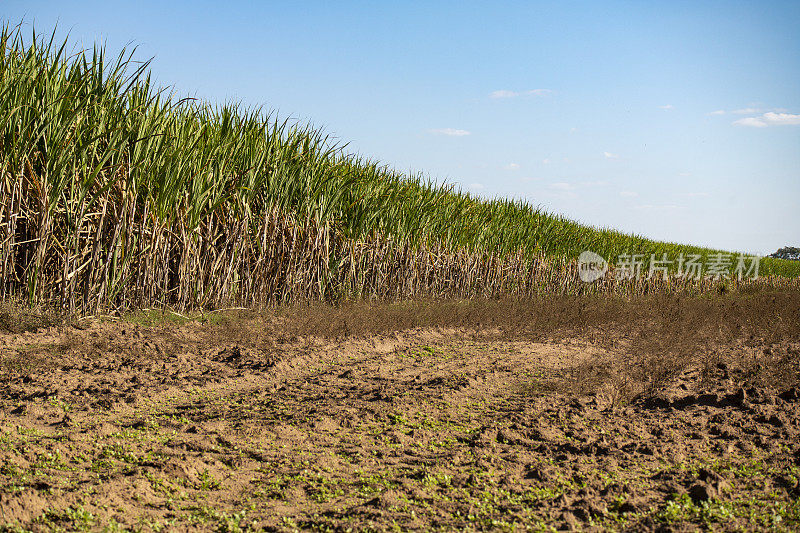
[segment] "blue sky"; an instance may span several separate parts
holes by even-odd
[[[85,47],[102,40],[113,52],[132,42],[139,46],[138,58],[154,57],[153,70],[159,83],[213,102],[237,101],[262,106],[319,126],[355,151],[403,171],[421,171],[434,180],[451,182],[477,195],[518,197],[576,220],[659,239],[754,253],[769,253],[784,245],[800,245],[800,14],[800,2],[313,2],[156,2],[4,0],[0,12],[4,21],[34,23],[39,32],[50,32],[55,25]]]

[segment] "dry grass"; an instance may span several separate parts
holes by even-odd
[[[7,301],[0,301],[0,333],[15,333],[34,332],[39,329],[63,324],[68,320],[67,317],[58,314],[51,309],[43,308],[33,308],[12,300]]]
[[[593,331],[613,330],[634,341],[643,351],[662,351],[687,342],[693,347],[700,342],[723,342],[752,335],[766,342],[775,342],[796,335],[800,337],[800,294],[794,291],[745,293],[732,293],[702,297],[690,297],[678,294],[623,297],[619,296],[503,297],[492,299],[421,299],[394,303],[346,302],[334,306],[318,302],[282,307],[277,312],[298,335],[315,335],[327,337],[346,335],[368,335],[412,328],[457,328],[500,329],[508,339],[539,339],[555,335],[589,334]],[[257,311],[246,311],[240,317],[261,316]]]
[[[311,336],[334,338],[365,336],[415,328],[434,328],[490,331],[508,340],[553,341],[579,337],[604,346],[619,355],[608,361],[591,361],[553,379],[538,382],[530,392],[559,392],[582,396],[603,392],[619,403],[629,402],[635,397],[652,395],[690,367],[699,367],[708,375],[730,356],[717,349],[722,346],[740,346],[740,353],[750,354],[755,347],[779,345],[800,340],[800,293],[789,291],[688,297],[680,295],[659,295],[632,297],[570,296],[542,298],[513,298],[462,300],[424,300],[387,304],[350,302],[335,306],[319,303],[292,306],[280,310],[270,335],[279,330],[288,337]],[[738,356],[737,367],[766,383],[788,387],[800,383],[800,354],[792,347],[777,349],[768,357]],[[245,336],[253,334],[248,320],[263,320],[263,314],[250,311],[223,319],[218,333],[235,341],[247,343]]]

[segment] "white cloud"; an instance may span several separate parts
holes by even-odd
[[[457,137],[470,135],[472,132],[465,130],[461,129],[447,128],[440,129],[431,129],[430,132],[434,134],[450,136],[457,136]]]
[[[615,159],[619,158],[619,155],[605,151],[604,152],[603,151],[604,155],[607,159]]]
[[[762,128],[770,126],[781,125],[800,125],[800,114],[778,113],[772,112],[768,112],[756,117],[748,117],[734,121],[733,124],[737,125]]]
[[[479,183],[472,183],[468,185],[469,190],[470,189],[476,191],[484,189],[485,186],[483,184]]]
[[[709,197],[710,195],[709,193],[705,192],[688,192],[690,193],[686,193],[686,196],[690,198],[698,198]]]
[[[490,98],[496,99],[507,98],[513,98],[519,96],[518,92],[507,90],[497,90],[490,93]]]
[[[506,164],[503,168],[506,170],[508,170],[512,171],[520,169],[520,165],[516,163],[511,163],[507,165]]]
[[[514,98],[522,96],[544,96],[553,92],[552,90],[548,89],[532,89],[534,90],[520,91],[522,92],[507,90],[496,90],[489,94],[490,98],[497,99]]]
[[[687,177],[691,175],[691,173],[689,172],[681,172],[677,175],[684,177]]]
[[[542,161],[542,163],[546,165],[551,163],[551,160],[548,158],[544,158]]]
[[[580,185],[585,186],[606,186],[610,183],[609,182],[608,180],[586,180],[588,181],[584,181],[580,182]]]
[[[763,119],[767,121],[768,124],[773,125],[800,125],[800,114],[778,113],[772,112],[768,112],[763,115]]]
[[[620,191],[620,196],[625,197],[633,198],[634,197],[638,197],[638,193],[639,192],[623,190],[625,191]]]
[[[778,115],[787,114],[787,108],[775,108],[767,109],[763,107],[754,107],[759,104],[751,104],[751,106],[749,107],[726,111],[722,109],[717,110],[707,113],[707,115],[717,115],[717,116],[729,114],[742,115],[763,115],[760,117],[751,117],[754,118],[762,118],[767,115]],[[752,121],[748,121],[745,119],[744,125],[756,125]],[[759,128],[764,126],[755,126]]]
[[[659,106],[660,109],[669,110],[673,109],[673,106],[670,104],[665,105]]]
[[[733,122],[732,124],[735,125],[754,127],[758,127],[760,128],[767,127],[768,124],[765,121],[758,117],[747,117],[749,118],[740,119]]]
[[[554,190],[566,192],[575,190],[575,186],[571,184],[564,182],[558,182],[550,185],[550,188]]]

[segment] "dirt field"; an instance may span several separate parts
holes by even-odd
[[[36,320],[4,310],[0,317],[0,452],[0,530],[258,530],[602,530],[800,529],[800,294],[756,295],[707,299],[567,300],[540,302],[486,302],[304,308],[265,313],[218,313],[193,320],[153,312],[35,328]]]

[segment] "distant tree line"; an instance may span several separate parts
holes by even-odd
[[[769,256],[775,258],[783,259],[794,260],[800,261],[800,248],[796,247],[784,247]]]

